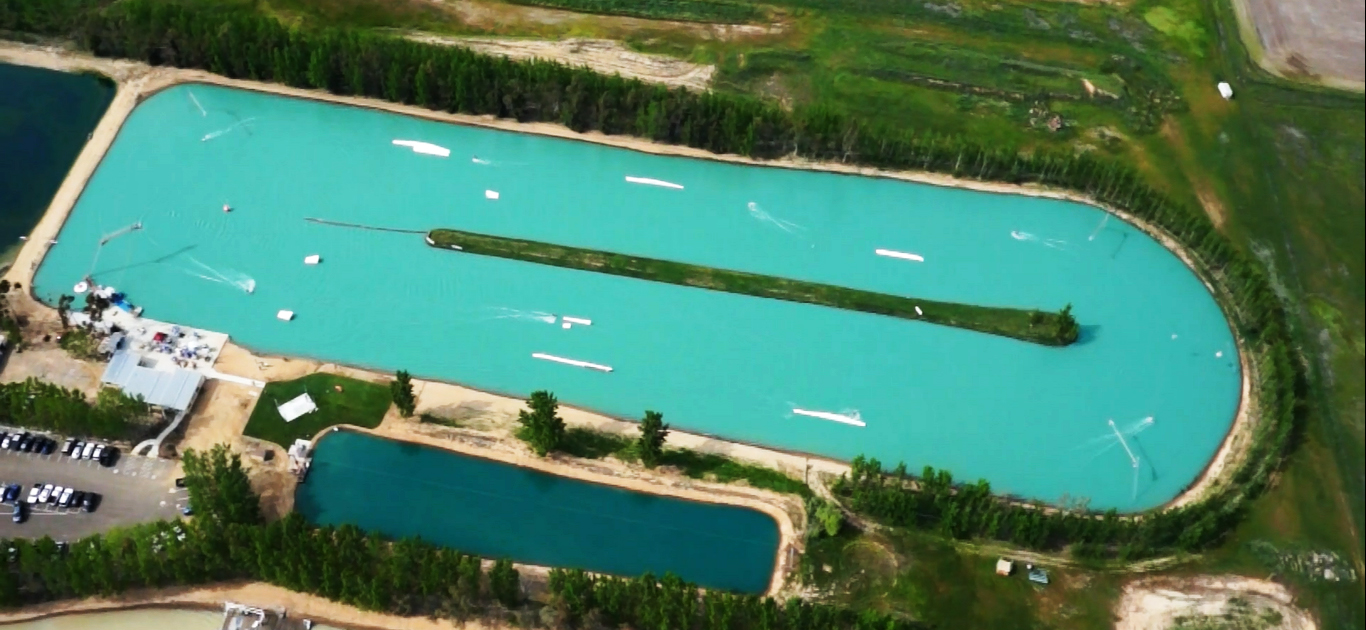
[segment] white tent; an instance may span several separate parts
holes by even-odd
[[[306,414],[317,410],[317,406],[308,394],[305,393],[277,407],[278,411],[285,422],[290,422],[299,417]]]

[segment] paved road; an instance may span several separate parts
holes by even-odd
[[[119,526],[175,518],[187,499],[184,489],[175,489],[172,474],[175,461],[123,455],[114,467],[106,468],[91,460],[76,461],[59,454],[41,455],[0,450],[0,483],[19,483],[23,488],[21,496],[25,498],[34,483],[52,484],[101,493],[103,499],[95,513],[86,513],[81,509],[61,508],[51,505],[34,505],[28,520],[21,524],[12,523],[10,505],[0,506],[0,538],[39,538],[47,534],[56,540],[72,540]]]

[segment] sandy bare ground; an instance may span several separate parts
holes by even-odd
[[[118,81],[116,97],[46,212],[5,277],[28,285],[47,248],[47,241],[55,237],[124,120],[140,100],[166,87],[187,82],[199,82],[369,108],[446,122],[587,141],[654,154],[682,156],[764,166],[837,172],[964,188],[993,193],[1020,194],[1090,203],[1110,212],[1154,237],[1204,278],[1202,267],[1172,236],[1135,217],[1072,192],[1031,186],[964,180],[933,173],[883,170],[793,157],[764,161],[736,155],[719,155],[688,147],[662,144],[634,137],[575,132],[565,127],[548,123],[523,123],[486,117],[444,113],[372,99],[347,97],[279,85],[229,79],[201,71],[151,67],[137,63],[96,58],[66,50],[0,42],[0,61],[67,71],[91,68]],[[1229,433],[1203,475],[1168,506],[1191,504],[1224,482],[1225,475],[1243,455],[1256,419],[1252,372],[1242,340],[1238,339],[1243,378],[1241,402]],[[781,470],[821,469],[839,474],[847,465],[754,447],[726,443],[703,436],[675,433],[670,444],[716,450],[743,459],[773,465]],[[277,357],[260,357],[229,343],[215,366],[222,372],[263,380],[293,378],[308,372],[311,362]],[[601,415],[565,410],[566,422],[627,430],[633,424]],[[458,387],[461,395],[488,405],[519,406],[521,401]],[[1218,296],[1221,292],[1206,280],[1206,286]],[[373,379],[383,376],[356,371]]]
[[[19,610],[0,613],[0,625],[78,613],[105,612],[132,608],[165,607],[200,609],[221,611],[224,603],[230,601],[271,609],[285,609],[292,618],[308,618],[318,623],[357,630],[480,630],[510,626],[494,625],[473,621],[460,622],[419,617],[404,617],[364,611],[315,596],[290,591],[263,583],[238,583],[199,588],[180,588],[132,591],[113,598],[90,598],[82,600],[69,600],[25,607]]]
[[[780,23],[763,25],[753,24],[720,24],[648,19],[624,16],[588,14],[543,7],[518,5],[482,0],[430,0],[435,4],[450,10],[468,27],[487,29],[491,32],[534,32],[558,35],[570,35],[586,32],[594,32],[612,35],[642,35],[680,33],[703,39],[723,40],[750,39],[779,34],[786,30],[786,24]]]
[[[409,37],[420,42],[466,47],[481,53],[501,56],[517,60],[536,58],[556,61],[569,65],[586,67],[605,74],[614,74],[675,87],[679,86],[700,91],[708,89],[716,69],[714,65],[695,64],[672,57],[631,51],[620,43],[612,40],[575,38],[560,40],[536,40],[444,37],[424,34],[414,34]]]
[[[1250,615],[1249,619],[1254,618],[1266,619],[1267,612],[1280,615],[1281,623],[1251,626],[1268,630],[1317,630],[1318,626],[1310,614],[1293,605],[1293,598],[1286,588],[1277,583],[1235,576],[1200,576],[1192,578],[1162,577],[1137,580],[1125,586],[1115,610],[1116,630],[1167,630],[1174,627],[1183,618],[1189,622],[1204,617],[1210,617]]]
[[[1297,79],[1306,79],[1327,85],[1359,92],[1366,88],[1366,18],[1361,0],[1234,0],[1233,4],[1238,17],[1244,41],[1262,67],[1276,75]]]

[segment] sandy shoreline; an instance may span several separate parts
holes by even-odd
[[[444,113],[372,99],[347,97],[277,85],[235,80],[200,71],[153,67],[133,62],[96,58],[64,50],[0,42],[0,61],[64,71],[95,70],[113,78],[119,84],[115,98],[6,277],[31,286],[32,277],[47,250],[121,126],[138,102],[162,89],[181,83],[197,82],[379,110],[437,121],[584,141],[655,154],[715,160],[775,168],[791,168],[878,177],[1003,194],[1017,194],[1074,201],[1100,207],[1152,236],[1189,265],[1216,296],[1224,295],[1210,283],[1198,262],[1171,236],[1130,215],[1077,194],[1038,187],[963,180],[940,174],[890,171],[787,158],[767,162],[734,155],[718,155],[687,147],[660,144],[632,137],[577,132],[550,123],[521,123],[487,117]],[[1242,340],[1236,337],[1243,382],[1239,406],[1229,432],[1199,479],[1163,508],[1193,503],[1221,484],[1251,433],[1255,403],[1248,359]],[[844,464],[746,445],[730,444],[709,437],[676,432],[670,436],[669,445],[690,448],[721,448],[727,455],[785,470],[819,470],[839,475],[848,468]],[[293,378],[274,374],[275,369],[259,369],[261,362],[309,365],[321,363],[259,356],[230,343],[219,360],[219,371],[259,379]],[[572,409],[564,414],[567,423],[623,433],[635,425],[596,414]],[[521,405],[521,401],[442,383],[437,385],[456,388],[463,398],[501,405]]]

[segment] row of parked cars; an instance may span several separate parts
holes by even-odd
[[[58,442],[51,437],[23,432],[8,433],[0,432],[0,450],[9,450],[42,454],[50,454],[58,452],[73,459],[98,461],[102,466],[109,467],[116,463],[119,455],[117,447],[68,437],[58,450]]]
[[[11,484],[4,487],[0,494],[0,502],[13,504],[12,520],[16,523],[22,523],[27,517],[28,509],[32,506],[40,504],[48,504],[60,507],[81,509],[88,513],[96,510],[102,498],[101,494],[91,491],[80,491],[70,487],[65,487],[52,484],[35,483],[30,489],[26,498],[21,497],[23,490],[20,484]]]

